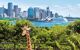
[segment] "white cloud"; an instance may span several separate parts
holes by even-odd
[[[5,6],[3,7],[7,8],[7,2],[2,3],[4,2],[0,2],[0,7],[1,7]]]
[[[56,12],[64,16],[68,16],[69,14],[74,17],[80,17],[80,5],[79,4],[77,5],[73,5],[75,6],[71,5],[63,6],[59,5],[55,5],[53,8],[53,12]]]
[[[47,6],[45,5],[35,5],[31,4],[33,5],[29,4],[25,5],[27,4],[21,4],[19,5],[18,3],[19,7],[21,7],[22,11],[25,10],[26,10],[30,7],[34,7],[32,8],[37,7],[38,7],[42,9],[46,9]]]

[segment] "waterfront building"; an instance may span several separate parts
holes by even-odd
[[[32,20],[32,19],[36,18],[34,16],[34,8],[30,7],[29,9],[28,7],[28,19]]]
[[[4,7],[0,7],[0,17],[4,17],[4,9],[5,11]]]
[[[18,8],[18,12],[17,17],[20,17],[22,15],[21,10],[21,8]]]
[[[40,10],[40,19],[44,18],[43,17],[43,13],[41,8]]]
[[[23,11],[22,16],[27,18],[27,11]]]
[[[15,17],[17,17],[19,13],[18,6],[19,5],[14,5],[14,7]]]
[[[4,17],[8,17],[6,13],[4,13]]]
[[[55,13],[55,16],[56,18],[59,17],[58,13]]]
[[[19,19],[23,18],[23,12],[20,12],[18,16],[15,18],[21,18]]]
[[[34,7],[34,15],[35,19],[40,19],[40,9],[36,7],[35,9]]]
[[[44,10],[42,10],[42,17],[44,20],[47,16],[46,15],[46,11]]]
[[[13,16],[13,4],[12,3],[8,3],[8,16],[11,17]]]
[[[4,8],[4,15],[2,16],[7,17],[8,17],[8,9]]]
[[[48,6],[47,9],[47,17],[50,17],[50,10]]]
[[[45,19],[47,15],[45,10],[41,9],[40,10],[40,17],[41,19]]]
[[[16,16],[14,15],[16,15],[14,10],[13,12],[13,16],[11,17],[15,18]]]
[[[22,12],[21,11],[21,8],[18,8],[18,13]]]
[[[53,17],[53,14],[51,10],[50,15],[50,17]]]
[[[4,13],[8,16],[8,9],[5,9]]]
[[[64,16],[57,14],[59,13],[55,13],[55,17],[58,18],[58,17],[62,17]]]

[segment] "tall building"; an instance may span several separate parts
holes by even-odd
[[[0,17],[4,17],[4,10],[5,12],[4,8],[5,7],[0,7]]]
[[[50,15],[50,17],[53,17],[53,14],[51,10]]]
[[[19,13],[18,6],[19,5],[14,5],[14,7],[15,17],[17,17]]]
[[[8,3],[8,16],[11,17],[13,16],[13,4],[12,3]]]
[[[47,14],[45,10],[41,9],[40,10],[40,17],[41,19],[45,19],[47,16]]]
[[[48,6],[47,9],[47,17],[50,17],[50,10]]]
[[[36,19],[40,19],[40,9],[38,8],[34,8],[34,16]]]
[[[28,7],[28,19],[32,19],[30,20],[34,19],[34,8],[30,7],[29,9]]]
[[[18,13],[22,12],[21,11],[21,8],[18,8]]]
[[[8,9],[5,9],[4,13],[8,16]]]
[[[55,13],[55,16],[56,18],[59,17],[58,13]]]
[[[27,11],[23,11],[22,16],[27,18]]]
[[[13,18],[17,17],[14,15],[16,15],[14,11],[13,12]]]
[[[21,13],[21,8],[18,8],[18,16],[19,18],[22,14]]]
[[[40,19],[44,18],[43,17],[43,12],[41,8],[40,10]]]
[[[46,18],[46,11],[44,10],[42,10],[42,14],[44,19]]]

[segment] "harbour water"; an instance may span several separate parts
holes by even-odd
[[[66,20],[64,19],[66,18],[53,18],[53,20],[49,22],[41,22],[35,21],[31,21],[34,26],[41,27],[51,27],[55,25],[62,25],[63,26],[68,25],[69,22]]]
[[[57,25],[59,25],[64,26],[69,24],[71,22],[69,21],[65,18],[53,18],[53,20],[51,21],[31,21],[33,26],[40,27],[51,27]],[[14,24],[17,22],[15,21],[10,22]]]

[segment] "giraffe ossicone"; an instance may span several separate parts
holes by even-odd
[[[21,28],[23,30],[22,35],[23,36],[27,34],[25,33],[31,29],[31,28],[27,26],[25,26]]]

